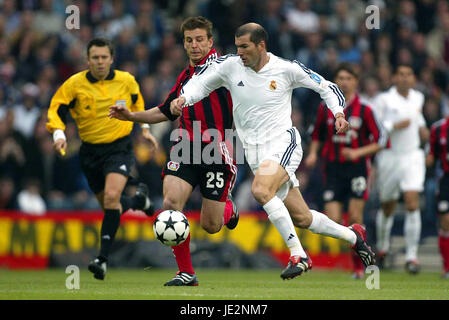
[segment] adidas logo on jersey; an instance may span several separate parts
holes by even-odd
[[[287,240],[287,241],[293,239],[295,236],[292,234],[290,234]]]
[[[237,86],[239,86],[243,87],[244,85],[242,81],[240,81]]]
[[[127,168],[125,164],[123,164],[118,168],[121,170],[126,172],[127,170]]]

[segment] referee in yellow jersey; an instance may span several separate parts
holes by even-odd
[[[53,136],[55,149],[64,156],[67,144],[64,132],[67,113],[69,112],[77,125],[82,144],[80,150],[80,161],[82,169],[105,214],[103,220],[101,230],[101,246],[99,256],[89,264],[89,269],[96,279],[103,280],[105,276],[108,256],[109,251],[120,223],[121,214],[131,208],[142,210],[149,216],[154,212],[148,194],[148,187],[142,183],[138,185],[136,195],[132,197],[122,195],[134,162],[132,140],[130,136],[133,126],[133,122],[123,121],[108,118],[109,107],[113,105],[125,105],[132,111],[144,111],[144,103],[137,83],[134,77],[127,72],[112,69],[113,59],[113,46],[109,40],[98,38],[90,41],[87,47],[87,61],[89,69],[75,74],[65,81],[52,98],[48,113],[47,129]],[[149,126],[143,125],[142,132],[146,139],[157,149],[157,143],[154,137],[149,133]]]

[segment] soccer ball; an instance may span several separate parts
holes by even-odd
[[[159,241],[165,245],[170,246],[175,246],[180,244],[184,242],[187,238],[189,234],[189,223],[186,217],[182,212],[174,210],[165,210],[158,215],[153,225],[153,229],[156,237]]]

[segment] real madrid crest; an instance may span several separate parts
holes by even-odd
[[[277,89],[277,85],[275,80],[272,80],[270,83],[270,87],[269,85],[270,90],[274,90],[273,91]]]

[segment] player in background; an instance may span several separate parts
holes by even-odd
[[[200,222],[203,229],[212,234],[220,231],[224,224],[230,229],[235,229],[239,219],[238,211],[232,200],[231,193],[236,178],[237,168],[225,141],[225,130],[232,129],[233,120],[232,111],[232,101],[229,93],[224,87],[218,88],[200,101],[196,102],[192,108],[184,109],[180,116],[173,114],[170,110],[170,103],[178,97],[184,85],[191,79],[196,66],[209,63],[217,58],[218,54],[213,47],[212,28],[212,23],[204,17],[193,17],[185,20],[180,28],[184,38],[184,45],[189,61],[189,66],[178,76],[177,81],[163,104],[145,111],[131,113],[128,109],[118,106],[110,106],[110,117],[119,119],[151,124],[169,120],[173,121],[179,118],[180,135],[174,143],[173,149],[183,143],[187,143],[187,149],[194,151],[193,143],[195,138],[202,142],[201,149],[197,151],[202,153],[210,144],[214,144],[221,153],[220,158],[221,164],[206,164],[201,156],[200,163],[195,163],[192,158],[195,152],[191,152],[190,162],[184,163],[174,158],[170,158],[163,170],[163,210],[169,209],[182,211],[194,188],[198,185],[203,196]],[[166,286],[195,286],[199,284],[192,265],[190,253],[190,234],[185,242],[172,248],[178,265],[179,271],[173,279],[165,283]],[[221,140],[214,140],[210,135],[213,131],[218,132]],[[200,126],[200,136],[195,136],[195,126]],[[171,151],[170,157],[174,156]]]
[[[78,73],[72,76],[62,84],[53,97],[48,110],[48,120],[46,127],[53,136],[55,149],[64,156],[67,144],[64,132],[66,125],[68,111],[76,123],[82,143],[80,150],[80,159],[81,167],[91,189],[96,196],[104,212],[104,216],[101,229],[101,246],[99,256],[89,264],[89,269],[96,279],[103,280],[105,276],[109,252],[119,225],[121,214],[131,208],[145,211],[148,216],[154,213],[148,194],[148,187],[142,183],[138,185],[136,195],[132,197],[122,195],[134,163],[132,140],[130,136],[133,126],[132,122],[123,122],[108,118],[109,105],[114,104],[120,104],[133,110],[144,110],[144,106],[138,85],[133,76],[127,72],[112,69],[114,53],[112,45],[109,40],[97,38],[90,41],[87,47],[87,61],[89,69]],[[150,133],[148,128],[143,128],[143,134],[153,147],[158,147],[155,139]]]
[[[379,118],[389,135],[392,148],[381,150],[376,156],[376,179],[382,208],[377,212],[376,223],[377,246],[379,266],[383,267],[383,262],[390,246],[390,236],[394,218],[393,214],[398,200],[402,191],[406,210],[404,226],[404,234],[406,242],[406,270],[410,273],[415,274],[419,272],[419,265],[417,256],[421,230],[421,218],[419,196],[423,188],[425,176],[425,157],[424,152],[420,147],[421,143],[428,140],[429,132],[422,114],[422,109],[424,101],[424,94],[414,89],[415,79],[414,72],[411,66],[401,64],[396,67],[393,79],[395,85],[387,91],[380,94],[376,99],[374,109]]]
[[[443,278],[449,279],[449,116],[437,122],[432,125],[430,133],[429,146],[426,162],[428,167],[434,166],[437,161],[439,161],[444,174],[439,181],[439,186],[437,198],[437,208],[439,215],[439,247],[443,262]]]
[[[374,255],[363,239],[362,225],[354,225],[349,228],[336,223],[323,214],[309,209],[300,192],[296,172],[302,158],[301,138],[297,129],[292,126],[291,113],[291,100],[293,88],[304,87],[317,91],[325,101],[336,118],[335,126],[338,133],[346,132],[349,125],[343,112],[344,98],[338,87],[299,63],[282,59],[266,51],[267,34],[263,27],[254,23],[248,23],[238,28],[235,34],[235,42],[237,49],[237,55],[227,55],[202,68],[184,87],[183,95],[171,102],[172,113],[181,113],[191,109],[190,105],[201,99],[217,88],[224,86],[229,89],[233,102],[234,122],[239,137],[242,142],[248,164],[255,175],[252,187],[253,196],[263,207],[290,250],[289,262],[281,274],[281,278],[290,279],[300,275],[311,268],[312,262],[300,243],[294,227],[307,228],[313,232],[346,240],[359,254],[365,265],[374,264]]]
[[[320,148],[322,147],[321,157],[325,162],[325,189],[323,193],[323,199],[325,203],[324,210],[328,217],[339,223],[343,223],[342,214],[346,203],[348,203],[347,210],[349,215],[348,224],[358,224],[363,225],[363,211],[368,192],[368,182],[370,162],[370,157],[386,145],[388,138],[386,132],[376,119],[372,109],[361,102],[357,92],[359,76],[350,64],[343,63],[336,69],[334,81],[343,92],[346,103],[344,114],[350,125],[350,129],[345,133],[335,134],[334,116],[324,102],[320,104],[318,111],[308,155],[305,161],[306,167],[311,168],[315,166]],[[358,279],[363,277],[364,269],[358,256],[353,251],[353,277]]]

